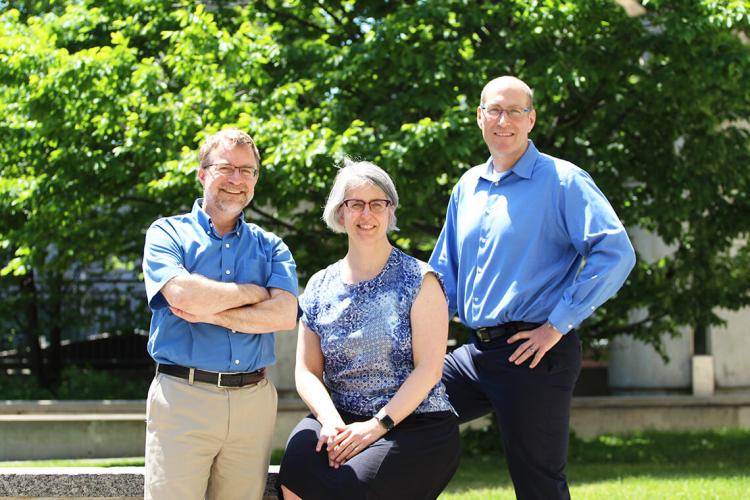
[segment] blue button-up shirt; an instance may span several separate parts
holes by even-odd
[[[548,320],[564,334],[576,327],[621,287],[635,263],[635,253],[624,228],[608,201],[585,171],[568,162],[543,154],[529,141],[527,150],[510,171],[500,174],[494,171],[492,159],[467,171],[453,189],[444,226],[429,262],[443,276],[452,314],[458,312],[460,320],[472,329],[514,321],[543,322]]]
[[[202,198],[195,202],[191,213],[160,219],[153,223],[147,232],[144,252],[143,267],[147,297],[153,313],[147,350],[157,363],[173,364],[220,372],[250,372],[274,363],[275,359],[273,334],[245,334],[207,323],[190,323],[172,314],[160,289],[171,279],[177,276],[196,273],[213,280],[224,282],[250,283],[269,288],[278,288],[297,295],[298,291],[295,262],[288,248],[279,237],[239,218],[234,229],[222,237],[215,230],[209,216],[202,208]]]

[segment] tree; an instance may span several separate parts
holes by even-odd
[[[186,210],[197,193],[193,171],[202,134],[230,124],[248,129],[258,141],[264,158],[262,178],[248,217],[284,236],[295,253],[302,281],[314,271],[342,255],[345,241],[325,230],[319,215],[335,172],[335,163],[343,154],[373,160],[391,173],[403,196],[396,245],[422,258],[428,256],[441,225],[450,189],[464,170],[488,156],[473,118],[481,87],[490,77],[515,73],[534,88],[538,123],[532,137],[542,151],[573,161],[591,173],[627,225],[651,230],[675,248],[674,254],[654,262],[640,260],[626,287],[583,326],[586,340],[630,332],[658,347],[660,334],[683,324],[707,325],[719,322],[714,309],[748,306],[750,269],[748,250],[748,138],[750,49],[745,41],[750,23],[747,1],[643,1],[647,14],[633,19],[611,0],[474,2],[447,0],[416,2],[269,0],[231,6],[163,2],[79,2],[25,2],[21,10],[3,9],[0,42],[0,163],[1,167],[0,242],[11,258],[3,271],[7,280],[32,277],[47,288],[56,274],[93,265],[134,268],[139,258],[145,226],[156,217]],[[645,310],[645,319],[630,324],[628,311]]]

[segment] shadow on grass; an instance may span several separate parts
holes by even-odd
[[[741,477],[747,478],[750,471],[747,464],[715,462],[714,463],[652,464],[639,464],[629,463],[625,464],[611,463],[607,464],[573,463],[569,464],[567,471],[568,480],[571,487],[613,481],[620,481],[630,479],[673,480],[681,481],[693,479],[709,480],[714,479],[727,479]],[[474,490],[500,488],[512,490],[512,485],[507,469],[507,465],[502,455],[490,455],[492,456],[463,458],[458,471],[446,489],[446,493],[462,493]]]
[[[706,480],[744,477],[750,476],[750,430],[725,429],[712,431],[690,432],[643,432],[626,435],[604,435],[590,441],[571,436],[567,474],[570,485],[574,486],[630,479],[683,480],[698,479]],[[480,489],[503,488],[513,492],[505,458],[499,447],[499,436],[490,429],[462,436],[464,451],[459,469],[446,490],[447,493],[460,493]]]

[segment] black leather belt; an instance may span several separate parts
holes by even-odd
[[[484,327],[473,331],[480,342],[489,342],[498,338],[504,337],[508,337],[518,332],[532,330],[542,325],[544,323],[535,323],[516,321],[489,327]]]
[[[192,380],[212,384],[218,387],[242,387],[257,384],[265,378],[265,367],[253,372],[239,373],[224,373],[210,372],[197,369],[193,370]],[[177,365],[172,365],[158,364],[158,372],[185,379],[190,380],[190,368]]]

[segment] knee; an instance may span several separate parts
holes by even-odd
[[[281,488],[283,500],[301,500],[301,497],[300,497],[286,487],[286,486],[282,485]]]

